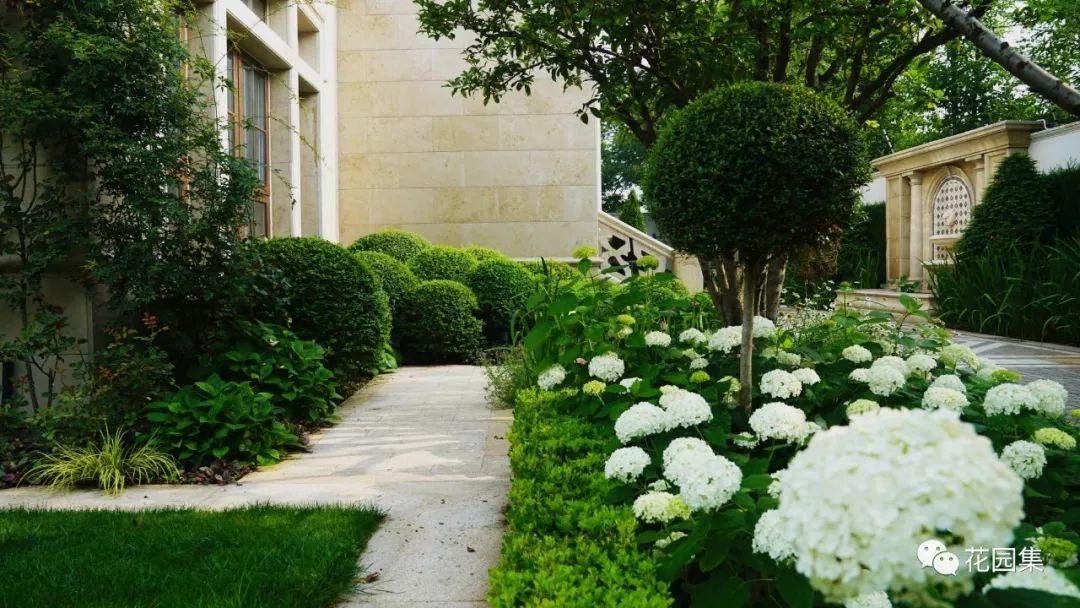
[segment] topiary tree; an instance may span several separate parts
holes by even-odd
[[[981,202],[973,210],[971,220],[956,247],[956,256],[961,259],[971,259],[990,254],[1004,254],[1014,245],[1021,247],[1039,242],[1053,232],[1055,211],[1047,189],[1046,179],[1037,170],[1033,160],[1027,154],[1017,153],[1003,159]]]
[[[735,319],[742,319],[741,404],[749,409],[752,387],[751,364],[752,328],[759,286],[766,269],[773,266],[780,275],[789,253],[845,226],[869,173],[858,126],[839,106],[805,88],[768,83],[750,82],[717,88],[696,100],[667,120],[657,143],[649,153],[644,180],[645,200],[661,230],[677,249],[697,256],[703,268],[706,286],[729,324]]]
[[[621,204],[618,212],[618,216],[621,221],[643,232],[646,230],[646,226],[644,216],[641,210],[641,201],[635,190],[631,190]]]
[[[400,347],[406,356],[422,362],[459,362],[471,358],[482,346],[482,322],[477,318],[478,304],[475,296],[463,283],[447,280],[433,280],[423,282],[407,294],[398,322],[398,336]]]
[[[353,254],[359,262],[367,268],[379,281],[381,287],[386,294],[389,302],[392,317],[396,317],[407,293],[417,286],[420,282],[411,270],[403,263],[387,254],[375,251],[361,251]]]
[[[403,262],[407,262],[421,251],[431,247],[431,243],[419,235],[411,232],[391,228],[378,231],[359,238],[350,245],[348,249],[353,252],[366,251],[374,251],[387,254]]]
[[[408,266],[418,278],[425,281],[430,280],[450,280],[465,284],[469,273],[477,264],[476,259],[466,251],[448,246],[434,246],[425,249],[409,260]]]
[[[273,289],[283,297],[292,328],[301,337],[312,340],[328,349],[327,364],[346,379],[355,381],[379,368],[390,331],[390,311],[387,297],[373,274],[344,248],[317,237],[275,238],[264,241],[260,246],[264,261],[283,277]]]
[[[509,260],[510,258],[501,252],[492,248],[475,245],[471,245],[463,249],[479,263],[491,260]]]
[[[479,264],[470,272],[467,283],[477,298],[481,317],[485,326],[485,331],[489,340],[505,342],[509,331],[514,311],[524,308],[525,302],[532,293],[536,282],[532,273],[521,264],[510,260],[493,259]]]

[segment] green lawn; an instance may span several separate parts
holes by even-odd
[[[10,510],[0,511],[0,608],[72,607],[89,608],[121,607],[188,608],[313,608],[331,606],[354,586],[358,575],[357,559],[383,516],[368,508],[259,506],[220,512],[185,510],[155,510],[134,512]]]

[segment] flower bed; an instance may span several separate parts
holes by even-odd
[[[533,328],[523,341],[531,371],[556,405],[598,434],[590,446],[577,444],[574,433],[557,433],[542,440],[593,453],[581,459],[571,492],[590,492],[595,503],[630,509],[637,517],[637,550],[653,561],[677,604],[751,606],[983,606],[1064,606],[1080,600],[1075,583],[1078,534],[1069,529],[1080,517],[1080,505],[1074,497],[1080,483],[1075,427],[1065,420],[1067,394],[1059,384],[1043,380],[1021,384],[1019,374],[999,368],[949,340],[946,332],[932,325],[906,326],[887,315],[841,311],[779,327],[760,317],[754,321],[754,387],[752,408],[737,407],[739,328],[720,328],[687,297],[650,298],[635,279],[617,287],[584,273],[578,281],[550,281],[529,301]],[[1008,550],[1027,572],[1008,573],[965,563],[971,549]],[[537,518],[531,538],[543,538],[571,520]],[[514,438],[514,453],[530,452],[537,438],[519,431]],[[583,482],[603,473],[615,487]],[[532,566],[542,578],[555,574],[539,561]],[[511,510],[522,508],[526,498],[514,491]],[[925,316],[911,300],[908,315]],[[536,422],[527,411],[520,426]]]

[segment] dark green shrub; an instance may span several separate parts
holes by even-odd
[[[474,245],[471,245],[463,249],[469,254],[479,263],[491,260],[509,260],[510,258],[501,252],[493,248]]]
[[[283,411],[273,405],[269,393],[256,392],[248,382],[229,382],[214,374],[206,380],[183,387],[167,399],[149,404],[146,419],[154,425],[155,434],[143,437],[156,437],[161,447],[192,468],[208,464],[217,459],[238,460],[262,465],[276,462],[283,457],[288,447],[299,446],[298,438],[279,421]]]
[[[647,231],[644,216],[641,210],[641,201],[635,190],[631,190],[619,206],[618,217],[621,221],[643,232]]]
[[[932,286],[939,316],[948,326],[980,332],[1026,339],[1072,344],[1080,344],[1080,238],[1060,241],[1054,246],[1039,245],[1019,246],[969,259],[957,258],[955,266],[934,266]]]
[[[387,254],[403,262],[407,262],[418,253],[430,247],[431,243],[417,234],[397,229],[384,229],[359,238],[350,245],[348,249],[353,252],[366,251],[374,251]]]
[[[608,497],[617,485],[604,477],[603,471],[611,441],[610,425],[596,424],[560,410],[562,393],[545,393],[532,389],[519,393],[510,437],[513,478],[509,495],[508,532],[504,537],[501,561],[491,573],[491,586],[487,599],[494,608],[525,606],[550,606],[590,608],[597,606],[664,607],[672,604],[667,584],[658,577],[658,562],[651,552],[638,549],[637,534],[638,525],[629,507],[610,504]]]
[[[291,328],[301,337],[313,340],[328,349],[327,362],[329,367],[347,380],[354,380],[375,372],[382,363],[382,354],[390,333],[390,318],[388,300],[373,274],[343,248],[319,238],[278,238],[266,240],[261,246],[266,264],[283,272],[284,279],[277,288],[288,298],[287,311],[292,323]]]
[[[240,322],[240,330],[244,337],[238,340],[229,351],[221,355],[215,367],[226,379],[250,382],[255,391],[269,393],[272,405],[283,410],[290,420],[301,422],[320,422],[330,417],[341,397],[337,392],[333,372],[324,366],[325,348],[312,341],[302,340],[286,328],[260,322]]]
[[[1000,254],[1009,250],[1014,245],[1024,247],[1044,241],[1053,231],[1054,213],[1044,177],[1039,174],[1033,161],[1028,155],[1019,153],[1007,156],[1000,164],[992,182],[987,188],[982,202],[973,209],[971,219],[956,247],[956,254],[959,259],[972,259],[987,254]]]
[[[1055,226],[1059,238],[1069,238],[1075,236],[1080,236],[1080,165],[1055,169],[1044,176],[1048,193],[1055,211]]]
[[[540,259],[520,262],[526,269],[538,276],[551,276],[560,280],[573,280],[577,279],[579,275],[576,269],[572,265],[562,262],[554,260]]]
[[[535,285],[535,278],[525,267],[515,261],[494,259],[479,263],[470,273],[467,284],[477,298],[481,318],[484,323],[487,336],[491,340],[504,343],[508,341],[512,317],[516,311],[522,310]]]
[[[438,280],[448,280],[463,283],[467,281],[469,272],[476,266],[477,262],[475,258],[464,250],[446,246],[433,246],[420,252],[409,261],[408,265],[418,279],[423,281]]]
[[[474,355],[482,344],[482,323],[476,316],[478,305],[475,295],[464,284],[447,280],[424,281],[407,295],[398,320],[398,336],[400,347],[407,357],[420,362],[454,362],[466,360]]]
[[[359,261],[379,280],[380,286],[387,295],[392,315],[396,318],[405,295],[419,284],[419,280],[407,266],[396,258],[384,253],[373,251],[362,251],[354,254]]]
[[[674,299],[684,299],[689,298],[689,292],[684,283],[672,274],[668,273],[660,273],[656,275],[643,275],[638,278],[638,282],[649,300],[658,304]]]

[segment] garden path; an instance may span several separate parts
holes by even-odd
[[[1040,379],[1050,379],[1061,383],[1070,392],[1069,405],[1074,409],[1080,408],[1080,348],[1046,343],[1035,342],[954,330],[955,342],[969,346],[978,355],[989,359],[1000,366],[1019,372],[1025,381]]]
[[[347,607],[441,606],[446,607],[484,606],[488,569],[497,563],[505,521],[503,513],[509,481],[506,437],[512,413],[488,408],[484,396],[486,380],[481,368],[465,366],[408,367],[376,379],[339,408],[340,422],[313,438],[313,450],[247,476],[236,486],[144,486],[132,488],[116,499],[94,491],[52,492],[37,487],[0,491],[0,508],[16,506],[59,508],[134,508],[176,506],[212,509],[255,503],[309,504],[366,503],[384,509],[389,514],[361,557],[366,573],[377,573],[379,578],[343,604]]]

